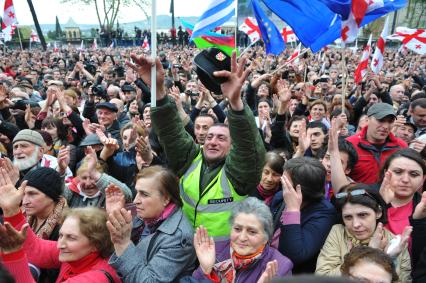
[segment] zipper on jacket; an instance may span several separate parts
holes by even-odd
[[[197,214],[197,209],[200,202],[203,196],[217,183],[218,179],[217,177],[216,179],[213,183],[212,182],[210,186],[206,188],[200,196],[197,202],[195,207],[195,211],[193,227],[195,227]]]

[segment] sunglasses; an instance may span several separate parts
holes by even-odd
[[[358,189],[348,192],[344,192],[336,194],[335,197],[337,199],[345,199],[349,197],[350,196],[355,197],[353,196],[358,196],[365,195],[369,197],[375,201],[376,202],[378,201],[369,193],[364,189]]]

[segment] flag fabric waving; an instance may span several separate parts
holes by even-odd
[[[300,53],[301,49],[301,43],[299,43],[297,47],[293,53],[287,60],[287,62],[291,62],[294,65],[298,65],[299,63],[299,59],[298,57]]]
[[[80,50],[84,50],[84,41],[82,40],[81,39]]]
[[[341,36],[342,30],[342,20],[347,19],[352,8],[352,2],[349,0],[262,0],[274,13],[291,26],[296,35],[305,47],[309,47],[313,52],[317,52],[323,47],[331,43]],[[401,8],[407,5],[407,0],[367,0],[372,3],[368,7],[360,25],[361,27],[388,13]]]
[[[258,41],[260,38],[261,37],[260,32],[256,19],[252,17],[247,17],[244,21],[239,27],[239,31],[240,30],[247,34],[251,41],[251,43]]]
[[[265,45],[266,53],[269,54],[271,53],[275,55],[279,55],[285,48],[285,44],[283,39],[279,31],[272,21],[269,19],[261,8],[258,0],[252,0],[252,6],[254,14],[258,24],[261,35]]]
[[[30,38],[30,42],[40,42],[40,40],[37,34],[34,30],[31,30]]]
[[[370,67],[372,71],[377,75],[382,68],[383,66],[384,51],[385,47],[385,42],[386,38],[388,35],[388,29],[389,17],[387,17],[382,31],[380,36],[376,44],[375,52],[374,52],[371,63]]]
[[[150,46],[147,38],[145,35],[144,40],[141,47],[142,47],[143,50],[147,52],[148,51],[150,50]]]
[[[213,30],[227,21],[233,16],[235,15],[236,9],[236,0],[210,0],[207,9],[201,16],[198,20],[194,27],[193,32],[191,39],[198,37],[204,34],[209,31]]]
[[[12,39],[12,37],[15,32],[15,30],[17,27],[17,26],[13,24],[11,25],[6,27],[2,32],[3,36],[3,40],[4,42],[13,40]]]
[[[212,32],[207,32],[206,35],[192,39],[196,46],[201,49],[212,47],[215,47],[221,50],[231,57],[232,52],[235,48],[235,37],[226,35],[219,34]],[[187,32],[191,35],[194,27],[193,25],[181,19],[182,24],[185,28]]]
[[[364,78],[367,73],[368,69],[368,65],[369,59],[371,52],[371,44],[372,36],[370,33],[370,36],[366,46],[364,48],[360,62],[356,69],[354,73],[354,80],[357,84],[361,83],[363,78]]]
[[[11,25],[17,23],[16,15],[14,7],[13,2],[12,0],[6,0],[4,6],[4,11],[2,21],[2,30]]]
[[[399,40],[402,41],[402,45],[415,52],[419,54],[426,54],[426,30],[424,29],[412,29],[404,27],[397,27],[396,30],[395,34],[392,35],[387,37],[387,39]]]
[[[94,38],[92,46],[92,49],[96,50],[98,48],[97,43],[97,42],[96,38]]]
[[[281,34],[283,38],[285,43],[297,42],[297,38],[294,32],[290,26],[287,26],[283,28]]]

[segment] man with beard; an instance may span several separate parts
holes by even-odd
[[[64,147],[59,151],[58,158],[43,154],[44,141],[40,133],[27,129],[19,131],[13,140],[13,156],[14,158],[13,163],[15,167],[19,169],[20,179],[28,172],[40,167],[48,167],[57,170],[60,175],[64,177],[72,177],[72,173],[68,167],[69,157],[69,148]]]

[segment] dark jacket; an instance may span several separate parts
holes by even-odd
[[[257,282],[260,277],[265,270],[267,263],[273,260],[277,260],[278,264],[277,277],[290,276],[292,272],[293,263],[286,257],[282,255],[279,251],[272,247],[267,244],[265,247],[261,257],[254,265],[247,269],[237,271],[235,281],[236,283],[241,282]],[[228,240],[227,246],[218,248],[216,245],[216,260],[218,263],[226,260],[230,258],[230,244]],[[194,272],[193,277],[198,280],[207,279],[200,267]]]
[[[425,219],[418,219],[414,220],[411,216],[410,219],[410,225],[414,228],[411,235],[412,239],[411,253],[412,267],[412,273],[413,283],[419,283],[426,282],[426,223]]]
[[[349,176],[352,179],[356,182],[361,182],[367,184],[372,184],[378,182],[380,169],[387,158],[396,151],[402,148],[406,148],[407,144],[402,140],[395,137],[391,132],[386,141],[380,149],[374,145],[367,141],[366,137],[368,126],[363,128],[361,132],[347,138],[346,140],[352,143],[358,154],[358,160],[351,172]]]
[[[283,212],[285,204],[283,200],[282,192],[278,192],[273,200],[272,205],[274,220],[274,224],[277,223],[275,229],[281,229],[278,249],[281,253],[289,258],[294,263],[293,274],[307,273],[311,273],[315,271],[317,257],[324,243],[331,228],[337,222],[337,213],[333,205],[325,199],[318,202],[312,203],[302,209],[299,217],[299,221],[289,221],[284,224],[281,222],[282,216],[287,217],[286,212]]]

